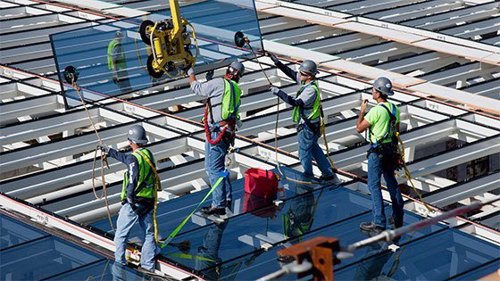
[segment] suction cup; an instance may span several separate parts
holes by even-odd
[[[242,47],[247,43],[247,40],[243,32],[239,31],[235,33],[234,38],[234,42],[236,46],[241,48]]]
[[[72,84],[72,83],[77,81],[78,79],[79,72],[76,69],[76,68],[70,65],[71,66],[68,66],[64,69],[63,74],[65,80],[68,84]]]

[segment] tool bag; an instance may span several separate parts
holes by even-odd
[[[277,198],[278,186],[278,177],[271,171],[266,170],[258,168],[249,168],[245,173],[245,192],[252,195],[263,198],[267,200],[273,200]]]

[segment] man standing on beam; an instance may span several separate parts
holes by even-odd
[[[397,106],[387,101],[388,97],[394,95],[391,82],[388,78],[380,77],[374,81],[372,89],[372,97],[378,103],[365,115],[368,100],[363,101],[360,111],[356,126],[356,131],[361,133],[369,129],[370,148],[368,152],[368,188],[371,194],[373,219],[371,222],[364,222],[360,224],[360,229],[366,232],[373,233],[380,233],[386,229],[386,218],[384,208],[384,203],[381,191],[381,176],[383,173],[385,179],[392,203],[392,218],[395,228],[400,228],[403,224],[403,211],[404,203],[402,197],[395,175],[396,164],[397,140],[394,135],[399,131],[400,111]]]
[[[277,67],[295,82],[301,86],[297,93],[295,99],[277,87],[271,87],[271,92],[276,95],[289,105],[293,106],[292,117],[293,122],[297,123],[299,159],[304,170],[304,175],[308,177],[313,177],[312,160],[314,159],[322,173],[320,180],[327,182],[332,182],[339,185],[341,182],[333,171],[331,166],[318,143],[318,140],[321,135],[320,126],[321,110],[321,97],[316,76],[319,72],[316,63],[310,60],[303,61],[299,68],[299,72],[294,71],[277,59],[275,55],[268,53],[270,57]]]

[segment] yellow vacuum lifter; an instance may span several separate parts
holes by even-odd
[[[181,17],[178,0],[169,0],[171,12],[171,17],[161,21],[154,22],[150,20],[146,20],[140,25],[139,32],[142,40],[146,45],[151,46],[151,53],[148,58],[147,63],[148,73],[155,78],[160,78],[164,72],[168,73],[177,70],[179,74],[185,69],[195,64],[195,58],[190,50],[191,44],[190,34],[187,30],[188,25],[193,30],[193,37],[196,41],[196,37],[193,27],[186,19]]]

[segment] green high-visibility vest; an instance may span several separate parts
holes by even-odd
[[[107,52],[108,66],[109,70],[114,70],[114,63],[116,63],[116,68],[118,69],[122,69],[126,68],[125,57],[123,50],[120,51],[118,59],[115,61],[113,61],[113,52],[115,48],[120,48],[118,40],[114,39],[108,44]]]
[[[317,119],[320,115],[320,101],[321,103],[320,91],[316,80],[312,83],[311,88],[312,86],[316,93],[316,97],[315,100],[313,104],[311,113],[307,116],[305,117],[309,120]],[[292,114],[292,121],[297,124],[300,120],[301,116],[300,111],[300,107],[296,105],[293,109]],[[307,85],[302,85],[296,95],[297,99]]]
[[[134,188],[135,197],[139,197],[151,199],[154,199],[155,185],[155,176],[150,166],[147,162],[143,157],[148,157],[153,164],[154,162],[152,154],[149,150],[145,149],[141,149],[135,151],[131,154],[137,159],[139,167],[139,177],[137,185]],[[124,175],[123,186],[122,184],[121,201],[126,200],[127,196],[127,188],[129,181],[129,175],[128,170]]]
[[[232,118],[238,119],[239,117],[240,98],[241,94],[241,90],[239,86],[235,81],[224,79],[224,92],[221,103],[221,119],[223,120],[234,119]]]

